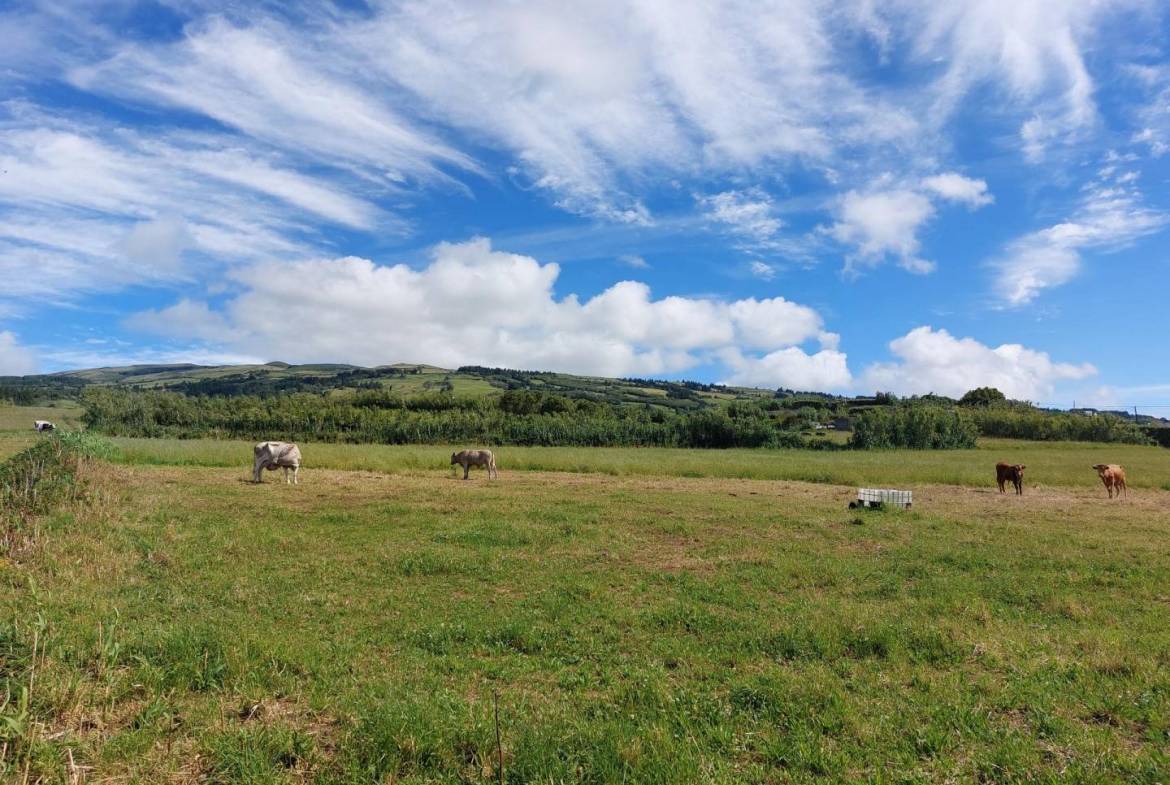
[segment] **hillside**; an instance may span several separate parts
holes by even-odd
[[[734,388],[691,382],[632,379],[614,379],[547,372],[519,371],[480,367],[466,367],[454,370],[427,365],[397,364],[367,368],[344,364],[317,364],[297,365],[275,362],[262,365],[207,366],[187,364],[108,367],[22,377],[0,377],[0,397],[35,399],[75,397],[85,386],[96,385],[145,390],[167,390],[195,395],[223,396],[381,389],[410,396],[428,392],[448,392],[461,397],[495,396],[509,390],[528,390],[620,404],[648,404],[673,409],[696,409],[736,400],[757,400],[792,395],[769,390]],[[809,399],[831,401],[833,396],[810,394]]]
[[[1052,441],[1154,441],[1170,447],[1168,422],[1124,412],[1057,412],[1006,399],[999,391],[981,387],[959,401],[931,394],[901,399],[891,394],[845,397],[812,392],[731,387],[697,382],[608,378],[471,366],[451,370],[429,365],[399,364],[369,368],[345,364],[272,364],[211,366],[187,364],[109,367],[21,377],[0,377],[0,399],[27,406],[81,398],[86,391],[89,422],[122,435],[226,436],[245,437],[268,432],[299,438],[400,443],[434,440],[492,439],[494,443],[673,446],[787,446],[832,431],[854,431],[856,445],[875,447],[961,445],[974,437],[926,436],[935,429],[973,428],[984,436]],[[956,416],[939,418],[939,411],[950,411]],[[288,400],[290,393],[311,399]]]

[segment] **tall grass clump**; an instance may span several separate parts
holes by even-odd
[[[80,432],[59,432],[45,438],[35,445],[17,454],[0,466],[0,554],[9,554],[30,537],[29,522],[60,505],[77,499],[84,493],[83,467],[89,460],[113,457],[116,449],[110,441],[96,435]]]

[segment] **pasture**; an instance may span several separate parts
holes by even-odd
[[[809,453],[729,451],[499,449],[500,481],[454,479],[447,448],[306,445],[301,486],[251,485],[248,444],[121,440],[122,462],[94,468],[92,503],[50,516],[35,547],[0,568],[0,669],[13,685],[30,682],[27,759],[2,776],[45,782],[380,783],[497,782],[499,752],[510,783],[1165,782],[1170,762],[1170,517],[1170,452],[1135,447],[997,444],[957,453]],[[847,511],[854,484],[889,484],[899,477],[916,492],[911,512]],[[1129,500],[1110,504],[1089,465],[1106,459],[1127,464],[1133,481]],[[1025,497],[998,494],[993,465],[1001,456],[1029,464]],[[497,751],[493,713],[498,701],[501,746]]]

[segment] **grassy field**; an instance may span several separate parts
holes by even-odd
[[[36,546],[0,564],[0,670],[13,694],[0,713],[0,760],[11,761],[22,686],[30,686],[21,757],[0,782],[359,783],[496,782],[500,751],[508,783],[1009,783],[1165,783],[1170,767],[1170,493],[1156,489],[1165,454],[1131,447],[1100,450],[1149,476],[1124,502],[1109,502],[1086,466],[1097,447],[997,444],[966,453],[912,454],[501,450],[501,480],[463,482],[450,475],[444,448],[375,448],[311,445],[301,486],[245,482],[248,444],[124,441],[122,464],[95,468],[91,503],[50,516]],[[844,508],[858,477],[896,478],[900,473],[916,491],[914,511],[854,513]],[[1044,467],[1053,475],[1021,497],[996,493],[986,467],[1002,454]],[[820,466],[816,483],[737,478],[801,472],[799,457]],[[497,751],[493,711],[498,700],[501,744]]]
[[[74,401],[60,401],[51,406],[14,406],[0,404],[0,461],[25,448],[34,443],[38,435],[33,429],[33,421],[38,420],[48,420],[63,428],[78,428],[81,420],[82,408]]]
[[[1170,450],[1157,447],[1081,443],[1033,442],[987,439],[975,450],[931,451],[815,451],[796,449],[766,450],[701,450],[650,448],[583,448],[499,447],[495,451],[502,471],[541,471],[606,474],[613,476],[661,476],[788,480],[856,486],[887,486],[928,483],[986,487],[995,483],[995,463],[1000,460],[1027,464],[1026,485],[1101,487],[1092,464],[1117,462],[1125,466],[1133,488],[1170,488]],[[398,473],[431,472],[448,467],[451,450],[465,447],[322,444],[302,444],[306,474],[318,468]],[[240,441],[148,439],[117,439],[124,460],[130,464],[220,467],[235,466],[250,472],[252,443]]]

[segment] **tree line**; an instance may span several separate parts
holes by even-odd
[[[93,386],[81,393],[87,427],[111,435],[142,437],[275,439],[388,444],[445,443],[553,446],[649,446],[698,448],[773,447],[957,449],[974,447],[979,435],[1044,441],[1151,442],[1138,424],[1113,415],[1048,412],[1010,401],[960,405],[933,397],[910,400],[893,398],[849,412],[853,432],[846,446],[813,436],[828,415],[840,415],[840,403],[819,407],[815,401],[801,399],[738,401],[697,410],[626,404],[519,389],[492,396],[463,397],[440,391],[404,396],[383,388],[262,395],[211,396]]]
[[[800,446],[803,440],[796,420],[779,418],[759,405],[739,403],[723,408],[681,413],[657,407],[620,405],[522,390],[509,391],[499,396],[470,398],[437,392],[405,397],[386,391],[363,390],[320,395],[308,393],[267,396],[192,396],[166,391],[136,391],[93,386],[81,394],[88,428],[111,435],[141,437],[274,439],[389,444],[442,443],[560,446],[649,446],[715,448]]]

